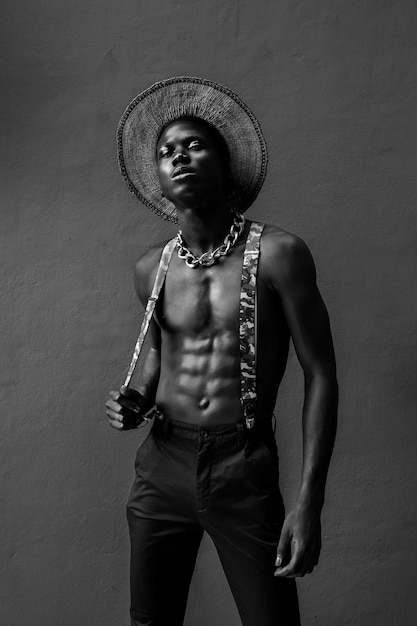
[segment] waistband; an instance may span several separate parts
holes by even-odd
[[[172,428],[203,433],[206,435],[213,434],[223,434],[237,432],[241,432],[249,430],[246,425],[246,421],[242,421],[220,424],[211,424],[207,425],[187,422],[180,420],[167,419],[159,408],[156,407],[150,417],[155,417],[155,423],[165,424]],[[264,419],[257,419],[250,430],[263,431],[269,431],[274,432],[272,421]]]

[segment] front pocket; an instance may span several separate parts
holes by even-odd
[[[265,452],[270,458],[274,466],[278,466],[278,455],[277,446],[276,442],[275,437],[272,433],[264,435],[261,433],[259,436],[260,445],[265,448]]]
[[[278,478],[278,455],[275,440],[273,435],[269,436],[262,433],[248,433],[245,449],[245,458],[249,466],[252,478],[256,484],[264,485],[265,483],[269,485],[276,482]]]

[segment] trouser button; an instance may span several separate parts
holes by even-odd
[[[201,429],[200,432],[200,436],[205,439],[206,438],[207,438],[209,434],[207,430],[203,429]]]

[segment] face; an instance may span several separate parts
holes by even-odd
[[[178,120],[167,126],[162,133],[158,141],[156,154],[158,173],[161,188],[165,197],[176,205],[186,204],[210,196],[226,196],[226,182],[228,175],[228,167],[225,161],[224,151],[220,149],[218,140],[211,130],[197,120]]]

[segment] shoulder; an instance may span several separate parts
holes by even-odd
[[[146,301],[149,296],[150,295],[163,249],[169,240],[165,240],[154,245],[146,250],[137,260],[134,267],[134,281],[137,294],[142,302]]]
[[[136,262],[135,267],[135,274],[139,274],[137,276],[144,277],[148,275],[153,272],[152,271],[157,269],[161,255],[162,251],[168,240],[166,240],[156,244],[149,248],[143,253],[140,256]]]
[[[266,224],[263,231],[261,242],[260,270],[269,283],[272,283],[275,287],[286,284],[289,281],[293,282],[300,280],[315,280],[315,268],[313,259],[310,250],[304,241],[296,235],[269,224]]]

